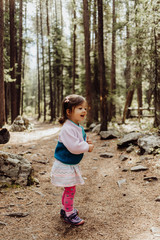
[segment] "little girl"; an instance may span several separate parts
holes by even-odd
[[[76,185],[84,184],[84,181],[81,175],[78,163],[82,160],[83,153],[92,151],[94,147],[91,141],[87,138],[83,127],[78,124],[84,120],[87,113],[86,109],[87,105],[86,100],[81,96],[73,94],[65,97],[62,103],[62,118],[59,119],[59,122],[63,125],[59,136],[58,143],[56,147],[54,157],[55,157],[55,161],[52,168],[51,175],[51,182],[56,186],[64,187],[64,191],[62,197],[62,208],[60,212],[61,217],[63,217],[65,222],[75,225],[81,225],[85,221],[78,216],[78,210],[74,209],[73,205],[74,197],[76,190]]]

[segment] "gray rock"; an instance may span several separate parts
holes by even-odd
[[[45,175],[46,173],[46,171],[42,172],[39,172],[40,175]],[[34,179],[35,181],[35,178]]]
[[[132,166],[131,171],[137,172],[140,171],[144,171],[148,170],[148,168],[144,166],[140,165],[138,165],[133,167]]]
[[[28,184],[28,180],[31,175],[32,169],[30,162],[26,159],[25,160],[22,156],[8,153],[0,151],[0,186],[2,186],[16,184],[23,186],[25,186]]]
[[[100,154],[100,157],[107,158],[111,158],[115,155],[111,153],[106,153],[108,152]]]
[[[155,200],[155,201],[160,202],[160,196],[158,196]]]
[[[120,179],[122,180],[118,180],[117,183],[120,188],[122,184],[126,183],[126,179]]]
[[[128,156],[126,155],[122,155],[124,154],[120,155],[119,159],[122,161],[124,161],[128,159]]]
[[[130,146],[126,149],[127,154],[128,153],[130,153],[134,151],[134,147],[132,145]]]
[[[32,125],[27,118],[21,116],[17,116],[12,125],[11,126],[10,131],[20,132],[24,131],[28,129],[32,129],[33,127]]]
[[[153,227],[150,229],[152,233],[153,233],[155,237],[160,237],[160,228],[158,227]]]
[[[89,127],[90,131],[91,130],[96,127],[97,124],[96,123],[92,123]]]
[[[148,153],[149,154],[158,152],[158,148],[160,152],[160,136],[150,135],[146,135],[138,139],[138,144],[141,150],[141,154],[146,153]]]
[[[34,192],[42,197],[44,197],[46,196],[42,193],[37,191]]]
[[[99,124],[95,126],[92,130],[93,133],[95,133],[99,134],[100,132],[100,130],[101,124]]]
[[[36,185],[39,185],[40,183],[38,179],[36,178],[34,178],[34,181]]]
[[[131,143],[132,144],[137,145],[137,142],[140,136],[141,138],[142,134],[138,132],[133,132],[125,135],[124,136],[124,137],[120,139],[118,143],[117,142],[117,147],[120,148],[128,147]]]
[[[127,168],[125,168],[121,170],[123,171],[121,172],[126,172],[130,169]]]
[[[112,139],[119,137],[118,136],[118,132],[114,130],[109,130],[107,131],[102,131],[100,132],[101,140]]]
[[[152,177],[144,177],[144,180],[150,182],[157,181],[159,179],[156,177],[150,176]]]

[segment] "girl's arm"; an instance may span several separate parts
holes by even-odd
[[[74,154],[79,154],[84,153],[89,151],[89,144],[85,141],[84,140],[80,140],[74,133],[75,132],[70,129],[64,129],[66,130],[62,131],[60,138],[60,142],[61,140],[62,142],[69,151]]]
[[[94,145],[92,143],[91,139],[89,139],[88,135],[86,140],[89,145],[89,150],[87,151],[92,152],[93,151]]]

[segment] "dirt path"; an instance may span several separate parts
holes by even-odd
[[[147,160],[143,160],[143,165],[150,167],[147,171],[134,173],[129,170],[123,171],[124,168],[129,169],[141,159],[135,152],[128,154],[129,158],[126,162],[120,162],[119,157],[122,152],[117,150],[116,140],[101,141],[99,136],[90,132],[89,134],[95,145],[95,150],[91,153],[87,153],[81,163],[81,168],[85,182],[85,186],[78,186],[75,199],[75,206],[79,211],[81,217],[85,219],[85,223],[83,226],[75,227],[65,224],[59,216],[59,212],[61,205],[61,199],[62,189],[52,186],[50,182],[50,172],[53,161],[54,148],[55,148],[57,141],[59,129],[52,125],[46,124],[36,124],[34,132],[28,133],[11,133],[11,141],[5,145],[0,145],[0,150],[18,154],[23,153],[25,158],[31,161],[34,169],[34,177],[38,179],[40,184],[25,188],[7,189],[0,190],[0,240],[70,240],[74,239],[81,240],[89,239],[100,240],[145,240],[160,239],[160,214],[159,216],[160,203],[154,200],[160,195],[160,181],[148,182],[144,181],[144,176],[156,176],[159,180],[159,170],[157,166],[159,159],[150,155]],[[18,212],[28,213],[28,216],[21,218],[16,218],[5,216],[5,213]],[[99,154],[108,151],[115,155],[111,158],[101,158]],[[119,187],[117,182],[125,178],[125,182]],[[150,231],[153,227],[158,228],[157,232]],[[1,222],[7,224],[2,226]],[[43,159],[44,163],[39,162]]]

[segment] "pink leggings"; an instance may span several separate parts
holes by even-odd
[[[74,201],[74,197],[76,190],[76,186],[71,186],[73,187],[65,187],[64,190],[62,197],[62,204],[66,213],[67,216],[71,215],[74,211],[73,203]]]

